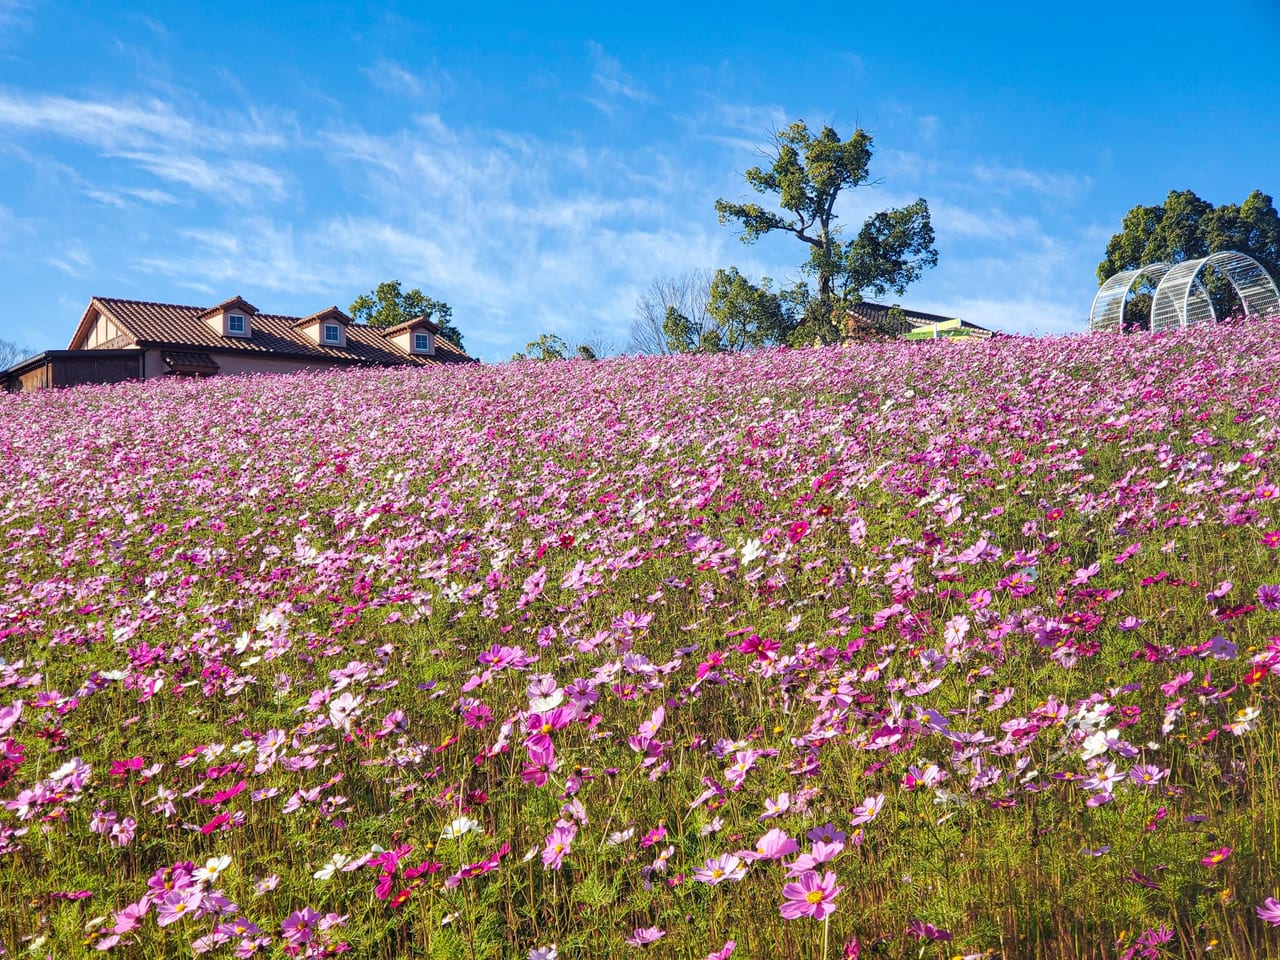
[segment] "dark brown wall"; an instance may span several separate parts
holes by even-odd
[[[141,378],[140,359],[142,355],[140,351],[130,351],[123,355],[119,352],[107,353],[103,351],[78,351],[66,354],[51,351],[49,355],[42,356],[38,364],[24,369],[21,374],[11,373],[0,379],[0,387],[10,392],[24,392],[52,387],[62,387],[89,384],[114,383]]]
[[[141,377],[138,357],[92,357],[93,351],[86,351],[84,356],[53,358],[51,362],[53,368],[52,385],[56,387],[90,384],[115,383]]]

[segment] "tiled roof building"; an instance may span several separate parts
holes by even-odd
[[[303,318],[262,313],[238,295],[211,308],[99,297],[92,298],[65,351],[49,351],[19,363],[0,374],[9,390],[171,376],[209,376],[221,374],[280,372],[339,366],[431,366],[477,362],[440,335],[438,327],[423,316],[388,329],[356,323],[335,305]]]
[[[847,334],[850,339],[856,339],[906,336],[917,330],[951,322],[955,318],[901,308],[901,307],[863,301],[847,306]],[[968,321],[960,321],[960,325],[967,335],[979,338],[990,338],[994,332]]]

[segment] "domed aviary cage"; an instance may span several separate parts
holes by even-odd
[[[1135,269],[1124,271],[1109,278],[1102,284],[1094,298],[1089,317],[1089,331],[1094,332],[1112,332],[1121,330],[1127,298],[1134,287],[1144,283],[1152,287],[1156,287],[1172,267],[1166,263],[1154,263]]]
[[[1166,271],[1156,290],[1152,305],[1151,332],[1158,332],[1217,319],[1214,303],[1205,279],[1207,274],[1214,273],[1224,278],[1233,287],[1246,315],[1262,316],[1280,313],[1280,290],[1265,268],[1248,255],[1235,251],[1221,251],[1203,258],[1181,262]]]

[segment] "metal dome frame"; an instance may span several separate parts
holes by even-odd
[[[1157,287],[1172,267],[1169,263],[1159,262],[1115,274],[1104,282],[1096,293],[1089,315],[1089,332],[1113,332],[1121,329],[1125,305],[1130,290],[1141,280],[1147,280]]]
[[[1154,333],[1218,319],[1207,288],[1201,279],[1206,269],[1216,269],[1230,282],[1240,299],[1246,315],[1261,316],[1280,314],[1280,290],[1266,269],[1249,255],[1235,251],[1220,251],[1203,258],[1181,262],[1169,269],[1160,281],[1153,298],[1150,331]]]

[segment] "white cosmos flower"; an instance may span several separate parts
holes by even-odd
[[[479,822],[466,816],[460,816],[451,822],[444,830],[441,835],[441,839],[455,839],[461,837],[470,832],[477,832],[481,829]]]
[[[359,715],[363,697],[354,695],[349,692],[345,692],[330,702],[329,707],[330,721],[334,727],[345,731],[349,731],[353,720]]]
[[[223,855],[218,857],[209,858],[204,866],[194,869],[192,876],[196,881],[209,885],[216,884],[222,872],[230,866],[232,858],[228,855]]]
[[[1118,735],[1116,730],[1100,730],[1091,734],[1083,741],[1081,759],[1086,761],[1107,752],[1116,741]]]
[[[615,832],[609,834],[606,841],[606,846],[616,846],[621,844],[632,838],[635,832],[635,828],[631,827],[624,830]]]
[[[334,874],[344,866],[351,860],[350,856],[339,853],[335,853],[326,864],[313,874],[313,878],[317,880],[328,880],[332,878]]]
[[[536,696],[530,699],[529,704],[529,708],[531,712],[540,713],[546,712],[554,709],[564,702],[564,692],[558,689],[547,695],[541,696]]]

